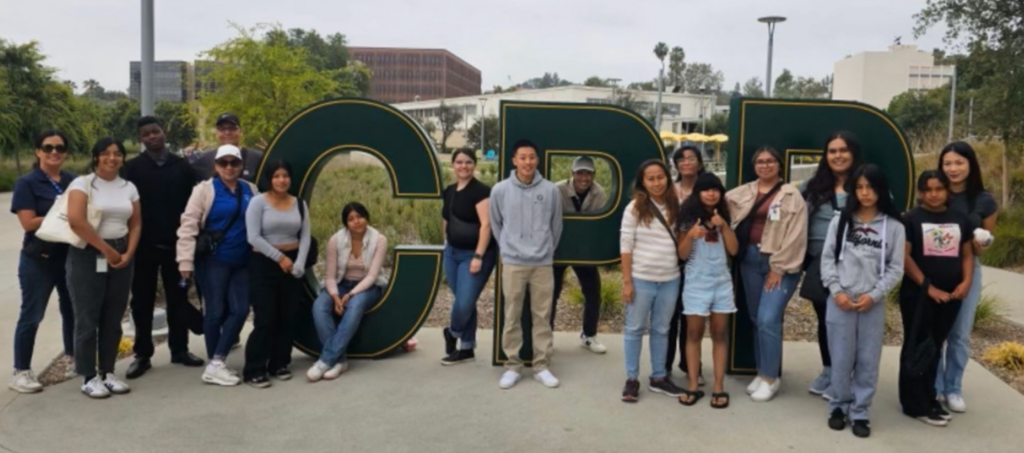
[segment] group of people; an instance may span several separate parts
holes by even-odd
[[[902,214],[893,202],[884,172],[864,161],[858,140],[847,131],[828,137],[815,175],[798,187],[784,183],[782,155],[770,146],[756,149],[751,160],[757,179],[726,192],[720,178],[705,171],[700,150],[685,145],[672,156],[673,169],[660,160],[645,161],[638,170],[620,230],[626,383],[621,394],[623,402],[638,402],[642,337],[649,332],[651,374],[648,389],[692,406],[704,397],[700,342],[710,328],[714,375],[710,403],[713,408],[727,408],[731,397],[724,387],[729,315],[737,311],[732,274],[736,273],[754,330],[757,375],[746,389],[753,401],[769,402],[781,388],[783,314],[797,288],[816,310],[823,371],[808,390],[829,400],[829,427],[869,436],[868,412],[877,382],[887,297],[897,286],[905,333],[899,377],[902,412],[935,426],[947,425],[951,412],[967,411],[960,384],[968,357],[968,341],[982,283],[978,258],[991,243],[998,206],[984,187],[975,151],[965,142],[950,143],[941,152],[937,169],[923,172],[917,184],[918,207]],[[68,151],[66,138],[59,131],[46,131],[37,138],[35,169],[17,181],[11,208],[26,231],[19,266],[23,305],[15,337],[15,371],[9,387],[24,394],[42,390],[30,367],[35,334],[52,290],[57,289],[63,320],[64,348],[83,380],[82,392],[95,399],[130,391],[114,373],[122,317],[129,304],[136,328],[135,357],[125,376],[138,379],[151,368],[153,315],[157,275],[163,279],[172,363],[204,368],[201,380],[212,384],[269,387],[272,378],[288,380],[296,304],[289,302],[318,256],[306,203],[288,194],[293,170],[286,161],[267,162],[263,169],[269,191],[261,194],[253,181],[263,157],[259,151],[242,148],[239,118],[225,113],[216,120],[219,148],[185,159],[168,151],[163,128],[155,117],[142,117],[137,128],[144,151],[127,162],[124,146],[114,138],[101,138],[92,149],[92,174],[78,177],[61,169]],[[523,377],[521,312],[529,295],[534,379],[551,388],[560,384],[550,368],[555,311],[567,266],[554,263],[565,214],[598,213],[607,208],[605,189],[595,181],[595,160],[583,155],[573,161],[571,178],[555,184],[540,175],[538,145],[523,139],[512,146],[512,173],[492,188],[475,179],[476,153],[462,148],[451,155],[456,182],[443,191],[444,270],[454,298],[442,365],[453,365],[475,360],[478,298],[500,256],[504,303],[502,347],[507,360],[498,386],[509,390]],[[337,378],[349,368],[345,353],[364,313],[379,300],[389,281],[383,271],[388,239],[371,226],[367,208],[355,201],[342,208],[342,227],[326,242],[324,285],[311,310],[323,350],[306,375],[309,382]],[[600,274],[595,266],[572,265],[585,299],[580,346],[600,355],[608,349],[596,339],[600,307]],[[67,192],[69,228],[89,245],[82,249],[44,242],[34,235],[59,195]],[[224,364],[252,307],[254,319],[241,375]],[[208,362],[188,352],[188,332],[204,335]],[[204,304],[202,312],[187,302],[188,283],[193,277]],[[680,387],[670,379],[677,345],[686,383]]]

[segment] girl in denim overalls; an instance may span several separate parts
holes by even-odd
[[[699,367],[701,360],[701,343],[704,335],[706,320],[710,318],[713,347],[714,383],[711,404],[713,408],[728,408],[730,396],[724,389],[724,379],[727,349],[726,335],[728,316],[736,311],[731,275],[727,256],[735,256],[738,249],[738,242],[735,234],[730,227],[729,211],[724,196],[725,191],[720,179],[712,174],[702,174],[697,178],[692,195],[682,204],[679,220],[679,258],[687,260],[685,267],[685,286],[682,294],[687,326],[686,352],[689,380],[688,389],[679,398],[680,403],[687,406],[695,404],[704,394],[698,390]]]

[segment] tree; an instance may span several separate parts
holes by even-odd
[[[773,90],[773,97],[785,99],[826,99],[831,97],[831,76],[827,76],[819,80],[812,77],[795,77],[788,69],[784,69],[775,82]]]
[[[745,82],[742,88],[742,95],[746,97],[764,97],[765,93],[763,85],[757,77],[753,77]]]
[[[531,89],[543,89],[555,87],[572,85],[572,82],[560,78],[557,72],[553,73],[549,73],[545,72],[543,76],[532,78],[520,84],[521,87]]]
[[[595,75],[588,78],[584,81],[584,86],[595,87],[606,87],[610,86],[607,80],[599,77]]]
[[[218,89],[204,95],[199,101],[206,110],[212,112],[230,111],[239,116],[246,129],[244,145],[253,146],[262,139],[270,140],[279,128],[299,109],[313,103],[338,94],[344,91],[338,80],[338,70],[318,70],[310,65],[307,50],[303,47],[293,48],[280,40],[255,38],[263,25],[249,30],[236,27],[239,35],[203,53],[205,57],[222,64],[214,64],[209,74],[203,76],[202,82],[216,85]]]
[[[631,90],[648,91],[657,91],[657,79],[652,80],[644,82],[635,82],[628,84],[627,88]]]
[[[720,91],[724,82],[724,76],[721,71],[717,71],[710,64],[704,63],[688,63],[684,71],[681,84],[685,92],[696,93],[708,93]]]
[[[481,120],[479,119],[472,125],[467,133],[467,142],[470,147],[474,149],[479,149],[485,152],[489,149],[496,149],[500,146],[501,128],[501,123],[496,116],[487,116],[484,120],[484,132],[485,136],[483,145],[481,145],[480,136],[480,132]]]
[[[113,101],[107,107],[104,122],[104,127],[108,134],[122,141],[137,140],[137,123],[141,110],[138,102],[127,97]]]
[[[671,49],[669,56],[669,71],[668,75],[670,84],[674,86],[679,86],[683,78],[683,73],[686,67],[685,58],[685,52],[683,48],[679,46],[676,46]]]
[[[943,99],[948,99],[949,90],[932,90],[927,92],[915,91],[905,92],[893,98],[886,111],[903,129],[913,143],[920,143],[924,138],[932,135],[938,131],[944,126],[947,113],[946,108],[947,100],[944,104]],[[936,92],[945,92],[944,96]]]
[[[463,114],[456,108],[446,105],[442,102],[439,108],[438,120],[438,127],[441,133],[441,139],[440,144],[443,152],[447,152],[447,140],[454,131],[463,118]]]
[[[188,104],[159,101],[155,107],[154,115],[162,121],[166,136],[167,143],[174,145],[178,148],[184,148],[194,143],[198,137],[195,119],[191,113]]]
[[[784,69],[780,75],[776,79],[772,91],[774,98],[781,98],[794,99],[799,98],[799,92],[796,85],[796,80],[792,73],[788,69]]]
[[[299,28],[294,28],[287,31],[276,27],[265,34],[265,41],[269,44],[274,45],[281,44],[293,49],[305,48],[307,61],[316,71],[334,71],[334,79],[338,82],[337,91],[333,96],[364,96],[369,93],[370,87],[371,72],[363,63],[350,60],[345,35],[336,33],[323,37],[314,29],[306,30]]]
[[[612,104],[626,108],[638,113],[653,124],[656,120],[656,113],[649,102],[640,101],[635,91],[627,89],[623,90],[618,90],[612,100]]]

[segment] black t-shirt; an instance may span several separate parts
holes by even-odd
[[[960,213],[949,209],[941,213],[936,213],[918,207],[904,214],[904,221],[907,242],[911,247],[911,256],[926,278],[937,288],[951,293],[964,279],[962,264],[962,246],[973,239],[973,230],[967,217]],[[920,287],[912,282],[906,274],[902,287],[907,290],[919,291]]]
[[[491,188],[474,178],[461,190],[456,190],[457,184],[450,185],[442,193],[443,198],[442,215],[443,219],[447,221],[450,229],[451,221],[450,217],[453,213],[461,222],[480,225],[480,219],[476,209],[477,204],[490,196]],[[475,244],[452,244],[458,247],[466,249],[476,248]],[[496,244],[492,238],[488,248],[493,248]],[[451,231],[446,231],[446,235],[451,239]]]
[[[949,204],[948,202],[949,210],[960,213],[968,217],[971,227],[971,231],[982,226],[982,220],[989,217],[996,212],[998,208],[994,199],[990,193],[986,192],[981,192],[976,196],[973,208],[972,210],[966,192],[950,193]]]

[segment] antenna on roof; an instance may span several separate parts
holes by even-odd
[[[901,45],[901,36],[896,36],[894,40],[894,45]]]

